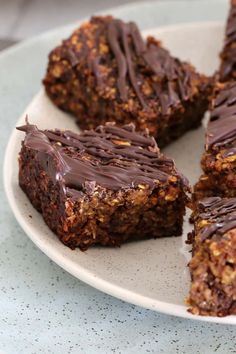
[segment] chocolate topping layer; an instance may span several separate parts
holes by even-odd
[[[118,92],[117,98],[125,103],[136,95],[143,110],[150,110],[149,101],[154,99],[158,101],[160,107],[163,114],[167,114],[168,110],[171,106],[178,106],[182,100],[188,100],[194,93],[193,81],[199,77],[186,63],[181,63],[178,59],[171,57],[168,51],[158,45],[158,42],[149,37],[148,41],[144,41],[136,24],[132,22],[127,23],[109,16],[106,17],[92,17],[90,21],[94,28],[90,35],[94,41],[92,51],[89,44],[90,38],[86,34],[86,24],[73,34],[77,39],[78,45],[72,46],[70,39],[63,42],[64,47],[61,54],[62,58],[68,61],[72,67],[76,67],[80,68],[80,61],[86,59],[89,71],[92,71],[97,80],[98,88],[104,91],[106,86],[112,85],[107,77],[113,76],[116,81],[111,80]],[[148,93],[143,89],[146,83],[147,76],[152,80],[151,87],[148,88]],[[105,50],[101,55],[101,47]],[[113,73],[110,68],[115,68]],[[109,69],[108,75],[107,68]]]
[[[117,84],[120,94],[120,96],[123,101],[127,101],[128,97],[127,78],[129,80],[143,108],[147,109],[147,105],[139,87],[141,83],[135,68],[133,60],[134,55],[143,60],[148,67],[151,73],[157,76],[158,80],[164,80],[169,81],[174,80],[178,80],[178,90],[174,90],[170,83],[168,85],[168,95],[164,97],[162,92],[157,91],[157,88],[154,81],[153,85],[157,95],[160,97],[160,101],[163,111],[166,112],[169,106],[175,103],[179,102],[180,98],[185,100],[191,93],[191,85],[189,85],[189,72],[182,72],[178,64],[178,61],[170,56],[168,52],[163,49],[155,47],[157,45],[147,45],[142,38],[141,34],[136,24],[132,22],[128,23],[112,18],[108,25],[108,43],[116,59],[118,68],[118,77]],[[175,91],[179,91],[179,94]]]
[[[80,134],[80,135],[67,130],[63,131],[39,130],[36,126],[28,124],[17,129],[25,132],[26,136],[23,144],[27,147],[36,151],[38,159],[52,179],[61,183],[64,189],[70,188],[70,194],[74,190],[81,190],[87,182],[92,182],[109,189],[116,190],[123,188],[133,188],[141,184],[150,186],[151,189],[160,182],[166,182],[171,175],[179,176],[175,168],[173,160],[167,158],[162,155],[159,150],[154,139],[149,136],[147,132],[137,133],[133,124],[119,128],[111,123],[104,126],[100,126],[95,130],[86,131]],[[183,177],[179,177],[180,183],[184,183]]]
[[[227,23],[226,34],[225,45],[229,45],[230,44],[234,41],[236,40],[236,8],[234,7],[232,7],[231,11],[230,11]]]
[[[209,223],[201,228],[200,233],[202,240],[215,236],[215,237],[220,236],[220,237],[227,232],[236,227],[236,198],[228,198],[212,197],[210,198],[206,198],[202,200],[198,203],[198,207],[200,212],[198,216],[199,218],[207,221]]]
[[[228,143],[236,138],[236,84],[234,83],[228,85],[225,89],[220,92],[215,101],[214,108],[211,113],[210,120],[207,130],[206,149],[213,148],[215,146],[224,145]]]
[[[224,48],[222,54],[223,61],[221,67],[221,80],[223,81],[227,80],[228,77],[231,73],[236,63],[236,48],[232,45],[236,40],[236,2],[231,1],[233,2],[232,3],[227,22],[226,28],[225,39]],[[226,53],[227,50],[227,55],[224,55],[224,51]]]

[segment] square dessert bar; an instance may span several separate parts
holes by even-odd
[[[200,178],[199,182],[195,186],[194,198],[199,199],[209,196],[236,197],[236,83],[228,83],[224,84],[217,84],[212,102],[212,108],[210,116],[210,120],[207,127],[205,150],[201,162],[204,173]]]
[[[232,314],[236,314],[236,198],[230,198],[210,197],[199,201],[193,215],[194,227],[194,231],[191,237],[193,244],[193,257],[189,264],[191,276],[191,287],[188,302],[191,306],[190,311],[194,314],[218,316],[223,316]]]
[[[79,28],[67,39],[50,53],[47,71],[44,81],[46,91],[52,102],[60,108],[76,116],[81,129],[91,129],[110,120],[121,126],[128,123],[133,122],[138,130],[148,128],[150,132],[157,140],[158,145],[162,146],[182,135],[186,131],[198,126],[207,108],[209,89],[209,80],[203,75],[198,74],[192,65],[171,56],[169,52],[162,47],[161,43],[152,37],[143,39],[136,23],[125,23],[108,15],[107,17],[93,17]]]
[[[231,0],[231,4],[227,21],[225,33],[225,39],[223,48],[220,57],[221,55],[221,63],[220,67],[219,74],[220,81],[224,82],[232,79],[236,79],[236,0]]]
[[[138,133],[132,124],[121,127],[108,123],[106,125],[78,134],[71,131],[49,130],[39,130],[36,126],[28,124],[17,129],[26,133],[19,157],[19,184],[37,210],[41,212],[46,223],[58,236],[63,243],[73,249],[78,246],[83,251],[95,244],[99,244],[107,246],[118,246],[128,240],[163,237],[168,236],[177,236],[181,234],[188,189],[188,184],[184,177],[176,170],[173,160],[167,158],[161,154],[154,139],[145,131]]]

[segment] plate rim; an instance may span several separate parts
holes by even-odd
[[[11,176],[13,156],[15,156],[14,151],[15,146],[14,142],[17,134],[15,127],[10,136],[5,150],[3,166],[3,181],[5,193],[9,204],[14,215],[17,221],[26,234],[38,248],[64,270],[91,286],[103,292],[126,302],[165,314],[171,315],[193,320],[207,322],[225,324],[236,324],[236,316],[217,317],[213,316],[195,316],[188,312],[186,306],[169,303],[158,300],[142,295],[133,292],[118,285],[112,284],[108,281],[96,276],[95,274],[90,271],[86,270],[81,266],[75,263],[51,247],[49,249],[44,244],[43,240],[39,240],[32,232],[31,227],[26,218],[22,218],[19,208],[14,198],[14,196]],[[205,22],[183,23],[173,25],[157,27],[145,30],[143,32],[149,32],[152,30],[165,31],[168,29],[199,26],[217,26],[222,25],[222,22],[204,21]],[[17,121],[16,125],[21,124],[29,108],[43,91],[43,87],[36,95],[35,95]]]

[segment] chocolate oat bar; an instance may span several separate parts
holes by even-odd
[[[28,124],[17,129],[26,133],[19,157],[19,184],[37,210],[41,212],[46,223],[58,236],[63,243],[73,249],[78,246],[83,251],[92,245],[99,244],[106,246],[118,246],[129,240],[175,236],[181,235],[188,189],[188,184],[186,180],[176,169],[173,161],[161,154],[154,139],[145,131],[138,133],[132,124],[119,127],[108,122],[105,126],[100,126],[93,130],[89,130],[79,134],[66,130],[39,130],[36,126]]]
[[[224,82],[227,81],[236,79],[236,0],[231,0],[231,5],[226,26],[224,46],[220,56],[221,56],[221,63],[219,73],[220,81]]]
[[[122,125],[133,122],[138,130],[148,128],[151,134],[157,138],[158,145],[162,146],[182,135],[186,131],[198,126],[207,108],[209,88],[209,80],[204,76],[197,73],[193,66],[174,57],[153,37],[143,39],[137,26],[134,22],[128,23],[109,17],[93,17],[79,28],[67,39],[50,53],[47,72],[43,82],[47,93],[53,103],[63,110],[71,113],[76,116],[80,129],[90,129],[109,121],[115,121],[118,125]]]
[[[236,83],[227,83],[225,84],[219,84],[216,86],[215,93],[212,103],[212,109],[209,123],[207,127],[206,138],[205,151],[202,157],[202,166],[204,173],[195,187],[194,199],[199,199],[208,196],[236,197]]]
[[[192,281],[188,302],[191,306],[190,311],[194,314],[217,316],[224,316],[232,314],[236,314],[236,198],[230,198],[211,197],[203,199],[199,202],[193,215],[194,225],[194,231],[191,237],[193,241],[193,257],[189,264]]]

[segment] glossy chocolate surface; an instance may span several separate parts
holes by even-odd
[[[95,183],[103,187],[113,190],[117,190],[121,188],[133,188],[141,184],[147,185],[152,188],[160,182],[167,182],[170,175],[180,176],[176,170],[174,164],[173,160],[167,158],[162,155],[159,150],[154,139],[145,132],[139,133],[135,131],[134,125],[130,124],[120,128],[112,124],[101,126],[96,129],[77,134],[67,130],[63,131],[56,130],[52,131],[47,130],[43,131],[39,130],[36,126],[28,124],[17,129],[25,132],[26,136],[23,143],[26,147],[37,151],[37,157],[44,168],[53,179],[72,189],[81,190],[86,182]],[[180,177],[180,179],[184,184],[184,179]]]
[[[202,200],[198,203],[198,207],[200,212],[197,217],[208,222],[207,224],[201,228],[200,232],[202,240],[215,236],[215,237],[224,235],[224,234],[232,229],[236,228],[236,198],[231,198],[209,197],[211,198],[206,198]]]

